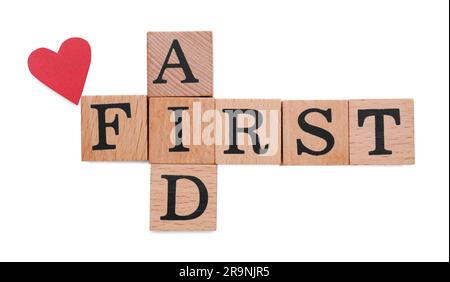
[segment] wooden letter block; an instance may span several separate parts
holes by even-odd
[[[216,164],[280,164],[281,162],[281,100],[252,99],[217,99],[216,104],[217,117],[216,120]]]
[[[170,164],[214,164],[215,160],[215,154],[214,134],[215,126],[215,103],[213,98],[153,98],[149,98],[149,159],[150,163]]]
[[[216,230],[217,183],[217,165],[152,165],[151,170],[151,200],[150,223],[150,230],[161,231],[211,231]]]
[[[349,159],[348,120],[348,101],[343,100],[339,101],[283,101],[283,164],[292,165],[349,165]]]
[[[212,32],[149,32],[147,35],[147,74],[148,96],[213,96],[213,61]]]
[[[147,147],[147,96],[142,95],[140,96],[83,96],[81,99],[81,122],[82,156],[82,161],[113,161],[144,160],[148,160]]]
[[[395,99],[390,100],[350,100],[349,105],[350,148],[350,164],[414,164],[415,160],[414,145],[414,108],[412,99]]]

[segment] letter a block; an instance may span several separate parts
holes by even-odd
[[[334,101],[323,101],[283,101],[283,164],[290,165],[349,165],[348,119],[348,100]]]
[[[213,77],[212,32],[149,32],[147,35],[147,74],[148,96],[213,96]]]
[[[151,193],[150,230],[155,231],[212,231],[216,230],[217,181],[217,165],[151,165]]]
[[[171,164],[215,164],[215,145],[214,141],[215,119],[215,102],[213,98],[182,98],[184,97],[160,98],[149,98],[149,159],[150,163]]]
[[[350,100],[349,105],[350,160],[350,164],[414,164],[415,159],[414,146],[414,108],[412,99],[395,99],[391,100]]]
[[[216,106],[217,116],[216,123],[216,164],[281,164],[281,151],[282,147],[281,138],[281,100],[257,99],[216,99]]]
[[[81,128],[82,150],[82,161],[113,161],[144,160],[148,160],[147,147],[147,96],[142,95],[140,96],[83,96],[81,99]]]

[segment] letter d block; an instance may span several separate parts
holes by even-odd
[[[155,231],[216,231],[217,174],[217,165],[151,165],[151,200],[150,223],[150,230]]]
[[[82,161],[115,161],[144,160],[148,160],[147,145],[147,96],[142,95],[140,96],[85,96],[81,98],[81,113]]]
[[[414,108],[412,99],[395,99],[391,100],[349,100],[350,163],[355,165],[374,164],[414,164],[415,159],[414,146]]]
[[[213,96],[213,61],[212,32],[149,32],[147,35],[147,83],[149,96]]]

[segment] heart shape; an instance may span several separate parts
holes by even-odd
[[[62,43],[57,53],[46,48],[40,48],[32,52],[28,59],[28,67],[33,76],[50,88],[75,104],[78,104],[84,87],[91,60],[91,49],[89,43],[85,40],[81,38],[70,38]]]

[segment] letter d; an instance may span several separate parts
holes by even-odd
[[[167,210],[167,214],[159,218],[162,220],[189,220],[194,219],[202,215],[206,209],[208,202],[208,192],[203,182],[198,178],[194,176],[184,175],[161,175],[161,178],[166,179],[168,184]],[[195,211],[188,215],[176,215],[176,184],[179,179],[184,179],[188,180],[192,182],[197,186],[199,193],[199,205]]]

